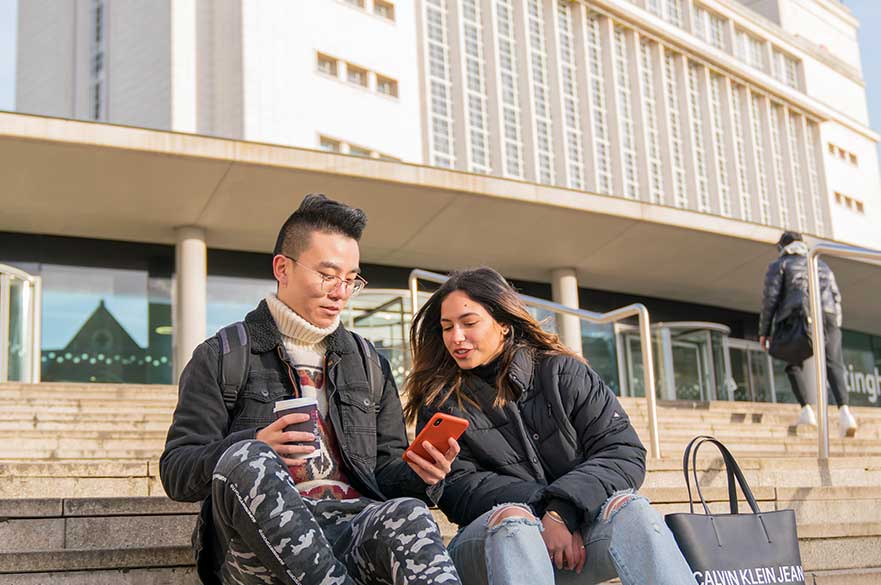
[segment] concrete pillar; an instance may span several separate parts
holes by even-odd
[[[174,337],[175,352],[174,357],[175,381],[179,378],[181,372],[190,359],[193,351],[197,345],[203,341],[206,335],[207,253],[204,229],[192,226],[184,226],[176,229],[176,258],[175,267],[176,275]]]
[[[554,302],[573,308],[579,308],[578,289],[578,284],[575,270],[571,268],[560,268],[552,270],[552,294]],[[556,319],[558,332],[563,343],[578,354],[582,354],[581,321],[577,316],[557,314]]]

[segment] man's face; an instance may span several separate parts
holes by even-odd
[[[342,234],[313,231],[308,246],[295,260],[277,254],[273,260],[274,273],[279,285],[278,298],[308,322],[320,328],[327,328],[335,322],[351,297],[351,288],[329,277],[337,277],[348,282],[359,274],[360,251],[357,241]]]

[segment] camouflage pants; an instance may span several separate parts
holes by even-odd
[[[223,584],[302,584],[315,585],[386,584],[391,585],[440,584],[459,585],[459,579],[444,545],[438,528],[426,505],[417,499],[402,498],[379,502],[363,498],[348,500],[314,500],[300,496],[286,467],[270,446],[258,441],[242,441],[229,448],[218,462],[213,478],[212,495],[215,528],[221,541],[227,546],[222,572]]]

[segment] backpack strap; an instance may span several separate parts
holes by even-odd
[[[232,411],[236,404],[239,393],[246,383],[249,369],[249,358],[251,351],[251,343],[243,322],[236,322],[221,329],[218,334],[221,344],[221,380],[224,402],[228,411]]]
[[[351,332],[357,343],[361,354],[365,369],[368,385],[373,393],[374,409],[377,414],[379,411],[384,384],[383,383],[384,375],[378,353],[373,344],[355,332]]]

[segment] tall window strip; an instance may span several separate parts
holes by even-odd
[[[584,189],[583,170],[583,154],[582,137],[580,121],[575,57],[572,6],[569,0],[558,0],[556,4],[559,30],[559,58],[562,82],[568,177],[568,185],[573,188]]]
[[[805,140],[807,151],[807,161],[809,184],[813,201],[816,234],[825,235],[825,227],[823,219],[823,208],[820,190],[820,180],[817,159],[817,135],[818,129],[816,123],[806,120],[805,129]]]
[[[679,100],[677,88],[676,66],[675,62],[676,53],[665,49],[664,58],[664,77],[665,95],[667,102],[673,180],[674,188],[674,206],[682,208],[688,207],[688,196],[684,160],[681,121],[679,110]]]
[[[551,116],[550,112],[546,46],[544,31],[544,18],[541,0],[528,0],[528,25],[530,66],[532,75],[532,88],[536,137],[535,145],[538,165],[538,180],[543,183],[550,184],[554,183],[553,162],[553,152],[551,144]]]
[[[802,170],[799,152],[800,143],[798,139],[798,127],[801,119],[790,111],[787,111],[786,120],[786,129],[791,160],[793,183],[793,190],[794,202],[796,210],[797,231],[805,231],[807,227],[806,203],[803,198],[805,197],[803,185]]]
[[[676,26],[682,26],[682,14],[683,12],[681,4],[682,0],[647,0],[647,7],[649,11]]]
[[[709,183],[703,132],[704,123],[699,84],[700,66],[694,62],[688,61],[688,97],[691,116],[692,138],[698,196],[698,210],[704,212],[710,211]]]
[[[764,224],[771,224],[770,204],[765,163],[765,155],[766,149],[764,141],[763,125],[761,118],[761,109],[763,97],[757,94],[750,93],[749,101],[753,140],[753,150],[756,162],[759,201],[760,209],[760,222]]]
[[[518,74],[515,47],[515,37],[513,21],[513,0],[497,0],[495,4],[497,20],[498,66],[501,91],[502,118],[504,141],[504,172],[507,177],[523,178],[521,123],[518,92]]]
[[[628,62],[626,37],[627,31],[619,26],[614,28],[614,47],[615,81],[618,105],[619,130],[620,132],[624,175],[623,185],[625,197],[631,199],[638,198],[639,187],[638,178],[635,132],[632,109],[632,96]]]
[[[647,147],[649,174],[649,191],[650,201],[654,203],[663,203],[663,171],[657,115],[657,107],[655,95],[655,76],[652,55],[656,43],[642,38],[640,45],[642,88],[641,99],[645,123],[645,138]]]
[[[92,30],[90,48],[90,90],[89,94],[90,114],[93,120],[106,120],[106,69],[105,64],[106,42],[106,9],[104,0],[93,0],[91,14]]]
[[[424,0],[428,56],[428,79],[430,91],[430,106],[431,160],[434,165],[448,168],[453,166],[453,123],[451,101],[451,77],[449,63],[449,48],[447,30],[447,14],[444,0]]]
[[[776,188],[780,215],[781,226],[785,228],[790,226],[789,208],[788,205],[786,183],[784,174],[785,170],[783,155],[783,147],[781,129],[783,123],[782,112],[782,107],[772,103],[770,107],[770,127],[772,155],[774,162]]]
[[[749,191],[747,159],[744,133],[745,129],[744,124],[743,100],[746,91],[743,86],[732,84],[730,96],[736,164],[737,186],[741,207],[741,218],[746,221],[752,221],[752,209]]]
[[[697,36],[709,44],[724,51],[725,47],[725,19],[709,11],[698,5],[695,12],[695,32]]]
[[[592,116],[592,122],[597,188],[600,193],[611,193],[612,187],[610,164],[610,148],[605,99],[604,74],[602,63],[599,15],[591,12],[586,20],[589,69],[589,91]]]
[[[710,85],[710,105],[713,141],[716,157],[719,185],[719,191],[720,211],[722,216],[732,216],[729,180],[726,163],[725,148],[726,135],[724,131],[721,97],[727,86],[727,79],[719,75],[711,74]]]
[[[462,21],[466,76],[466,96],[468,116],[470,155],[469,167],[472,172],[490,173],[487,119],[487,103],[481,17],[479,0],[461,0]]]

